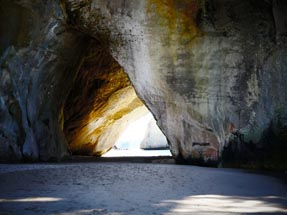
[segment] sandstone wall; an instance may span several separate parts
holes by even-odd
[[[65,142],[61,130],[61,113],[65,99],[76,75],[78,65],[90,43],[88,37],[98,41],[122,67],[129,77],[139,96],[153,113],[159,126],[167,137],[173,156],[180,162],[207,164],[218,164],[223,151],[227,149],[236,154],[251,157],[255,154],[270,155],[286,150],[287,116],[286,110],[287,96],[287,67],[286,38],[287,32],[286,1],[282,0],[233,0],[181,0],[144,0],[100,0],[62,1],[61,6],[57,0],[45,5],[42,1],[7,1],[1,4],[1,11],[6,10],[10,12],[1,13],[1,23],[6,20],[6,24],[1,26],[1,32],[5,32],[1,38],[1,46],[0,99],[1,153],[11,157],[19,158],[23,155],[38,158],[60,157],[65,151]],[[13,23],[15,27],[11,28],[9,22]]]
[[[51,1],[48,5],[41,1],[9,1],[3,0],[0,5],[1,10],[0,17],[1,26],[0,91],[0,156],[1,160],[19,160],[24,158],[35,160],[41,160],[58,159],[67,154],[67,145],[65,137],[62,131],[63,127],[63,107],[65,99],[73,85],[73,81],[76,75],[78,66],[88,46],[90,39],[83,34],[76,31],[66,26],[62,10],[58,1]]]
[[[221,156],[223,149],[233,142],[240,146],[232,146],[236,153],[250,153],[249,147],[259,151],[269,147],[267,145],[286,140],[286,87],[284,83],[286,79],[286,16],[283,12],[286,8],[286,1],[224,1],[220,0],[208,1],[199,1],[195,0],[183,1],[168,0],[160,1],[155,0],[141,1],[99,1],[93,0],[74,14],[74,25],[88,34],[101,40],[127,72],[138,94],[153,113],[160,127],[167,137],[174,157],[179,161],[211,163],[217,163]]]

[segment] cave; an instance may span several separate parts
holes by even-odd
[[[287,214],[287,155],[287,0],[48,0],[0,0],[0,214],[10,215],[101,215],[158,214],[163,215],[182,214]],[[165,158],[115,158],[105,157],[116,148],[128,155],[125,149],[130,146],[148,149],[168,147],[171,157]],[[126,137],[131,138],[131,143],[126,143]]]
[[[127,75],[115,59],[97,42],[93,40],[86,56],[81,64],[75,80],[74,85],[65,103],[63,112],[64,118],[64,133],[68,142],[69,150],[73,156],[74,155],[101,156],[113,148],[124,150],[139,148],[147,149],[168,148],[166,139],[163,133],[159,130],[153,117],[149,110],[145,107],[144,103],[139,99]],[[124,132],[131,136],[134,135],[145,136],[147,137],[134,137],[131,140],[122,137]],[[139,131],[133,130],[129,132],[130,127],[134,127]]]
[[[179,163],[218,166],[226,162],[237,165],[256,163],[260,166],[283,169],[286,164],[287,95],[286,50],[286,2],[282,0],[250,0],[246,1],[210,0],[190,0],[178,1],[174,0],[118,1],[73,0],[53,1],[48,5],[40,1],[14,1],[2,0],[1,4],[0,95],[0,161],[21,161],[25,160],[40,161],[60,160],[72,153],[100,156],[111,148],[118,134],[113,128],[120,120],[145,106],[152,114],[158,126],[165,136],[173,158]],[[111,106],[115,112],[107,115],[109,102],[115,102],[120,96],[129,104],[125,107],[117,103]]]

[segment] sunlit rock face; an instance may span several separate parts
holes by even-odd
[[[114,145],[116,141],[129,124],[148,112],[144,105],[137,96],[126,74],[117,62],[102,48],[97,44],[90,51],[91,54],[86,58],[82,65],[75,81],[75,84],[66,103],[64,112],[65,120],[64,130],[71,150],[73,154],[90,155],[100,155],[106,152]]]
[[[287,52],[286,38],[287,32],[287,2],[283,0],[232,0],[134,0],[130,1],[122,0],[69,0],[44,2],[23,0],[19,1],[1,0],[1,15],[0,126],[0,150],[1,158],[5,156],[17,158],[28,157],[47,160],[52,157],[60,157],[66,153],[67,145],[63,132],[63,110],[66,99],[75,82],[80,62],[91,54],[86,51],[95,45],[88,37],[93,38],[108,53],[115,59],[128,76],[137,93],[156,119],[159,126],[167,138],[173,155],[180,162],[204,164],[218,164],[223,153],[223,159],[235,158],[239,160],[251,158],[255,155],[255,160],[270,157],[276,158],[280,164],[286,164],[287,118],[286,108],[287,98]],[[66,130],[71,147],[74,145],[71,137],[81,135],[73,131],[68,122],[73,122],[73,114],[65,105],[66,119]],[[81,119],[87,120],[88,114]],[[82,124],[75,122],[81,129]],[[69,100],[66,104],[74,103]]]
[[[163,142],[156,143],[161,137],[165,142],[165,146],[167,146],[166,138],[158,128],[155,121],[149,111],[137,96],[129,80],[127,75],[122,68],[100,44],[94,42],[88,52],[80,68],[74,83],[75,83],[64,106],[64,115],[65,119],[64,128],[65,135],[68,141],[70,151],[75,155],[92,155],[99,156],[103,154],[113,147],[121,138],[125,142],[132,136],[134,140],[129,141],[133,148],[139,147],[137,141],[141,135],[143,136],[140,141],[144,141],[149,144],[148,147],[155,147]],[[138,130],[129,133],[129,137],[122,138],[124,131],[131,127]],[[144,116],[149,115],[148,122],[142,121],[139,125],[138,121],[146,117]]]
[[[258,152],[265,155],[266,149],[271,151],[276,142],[286,141],[286,113],[287,91],[285,83],[287,79],[286,25],[286,1],[281,0],[267,1],[243,1],[239,0],[231,1],[220,0],[208,1],[186,0],[180,1],[172,0],[98,1],[86,2],[75,14],[72,10],[73,6],[70,1],[65,5],[74,26],[92,36],[97,38],[110,49],[112,55],[120,64],[128,74],[138,94],[155,116],[160,127],[166,135],[170,145],[172,153],[177,160],[182,162],[206,164],[217,164],[224,148],[233,143],[233,153],[243,154],[249,156]],[[249,147],[254,149],[253,153]]]

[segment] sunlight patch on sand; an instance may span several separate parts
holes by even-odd
[[[30,197],[28,198],[12,199],[0,199],[0,202],[52,202],[61,201],[62,199],[62,198],[46,197],[33,197],[35,198]]]
[[[165,207],[169,205],[175,206],[167,213],[164,215],[177,214],[204,214],[241,213],[287,213],[287,209],[282,207],[282,205],[276,204],[276,200],[278,203],[278,197],[270,196],[259,197],[257,196],[253,197],[235,196],[211,195],[196,195],[187,197],[181,200],[168,200],[164,201],[156,206]]]

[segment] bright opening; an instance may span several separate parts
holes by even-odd
[[[110,54],[110,53],[95,41],[95,43],[88,52],[89,56],[84,61],[77,75],[74,86],[65,104],[64,115],[65,120],[64,125],[64,132],[69,145],[69,149],[73,155],[86,156],[100,156],[109,157],[114,156],[118,157],[127,156],[171,156],[168,147],[166,138],[158,127],[155,120],[152,115],[138,96],[123,68],[119,64]]]
[[[103,155],[103,157],[131,157],[140,156],[144,157],[155,156],[171,156],[170,149],[169,151],[167,141],[165,136],[158,127],[155,120],[150,112],[131,123],[129,125],[116,142],[114,147],[110,151]]]

